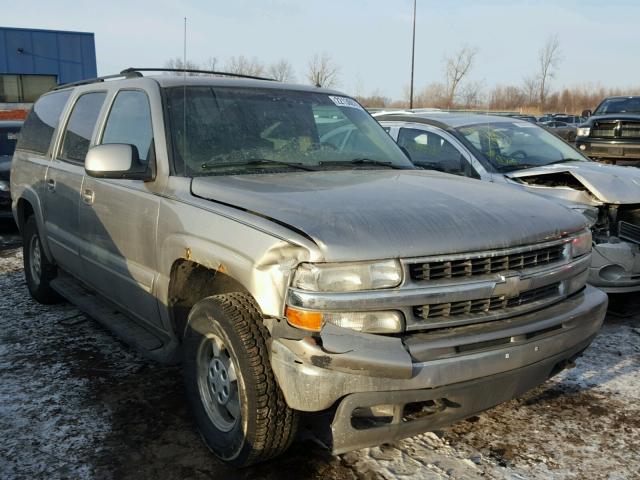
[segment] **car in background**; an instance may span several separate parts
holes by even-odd
[[[532,123],[538,123],[538,119],[535,116],[531,115],[510,115],[511,118],[516,118],[522,120],[528,121]]]
[[[544,129],[528,122],[506,117],[465,114],[391,114],[379,113],[374,116],[417,166],[511,186],[554,199],[572,209],[584,214],[592,230],[594,246],[589,282],[607,292],[631,292],[640,290],[640,170],[634,168],[606,165],[589,160],[572,147]]]
[[[553,121],[542,122],[538,125],[540,125],[552,133],[558,136],[564,140],[570,143],[574,142],[576,137],[576,127],[568,123],[556,120],[551,120]]]
[[[11,161],[17,142],[19,132],[23,122],[21,121],[8,121],[0,120],[0,218],[12,218],[10,187],[10,179]]]
[[[605,98],[594,111],[585,110],[582,115],[589,118],[577,128],[576,147],[586,155],[594,159],[608,161],[615,163],[620,160],[633,160],[636,164],[640,159],[640,96],[617,96]]]

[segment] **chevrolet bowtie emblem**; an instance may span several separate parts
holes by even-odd
[[[526,289],[524,284],[529,282],[523,282],[518,274],[506,274],[500,276],[500,281],[497,282],[493,290],[493,296],[503,296],[507,298],[513,298],[519,296],[522,291]]]

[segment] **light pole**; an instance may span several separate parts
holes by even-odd
[[[417,0],[414,0],[413,5],[413,24],[412,39],[411,62],[411,70],[410,89],[409,108],[412,109],[413,107],[414,85],[414,76],[415,54],[415,42],[416,20],[416,4]]]

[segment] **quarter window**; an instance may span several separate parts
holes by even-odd
[[[22,150],[31,151],[40,154],[45,154],[49,147],[54,131],[58,125],[61,113],[65,106],[70,95],[71,91],[67,90],[48,94],[41,97],[35,104],[28,116],[22,128],[18,144],[16,148]]]
[[[66,128],[63,139],[62,148],[60,154],[60,159],[77,162],[84,162],[95,126],[103,103],[106,96],[106,92],[94,92],[81,95],[75,104]]]
[[[153,151],[153,134],[149,102],[145,92],[134,90],[126,90],[118,93],[111,109],[104,132],[102,140],[102,144],[120,143],[136,146],[141,163],[147,163]]]

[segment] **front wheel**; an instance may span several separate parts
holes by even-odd
[[[266,346],[267,332],[262,322],[262,317],[251,296],[242,292],[209,297],[197,303],[192,309],[189,316],[189,326],[183,343],[184,359],[183,366],[188,400],[205,443],[219,458],[237,467],[243,467],[269,459],[282,453],[287,449],[296,433],[298,417],[296,412],[288,407],[272,371]]]
[[[30,216],[25,223],[23,230],[23,258],[26,284],[31,295],[36,301],[45,304],[51,304],[60,302],[61,298],[50,286],[50,281],[56,276],[57,270],[55,266],[48,259],[43,250],[35,216]]]

